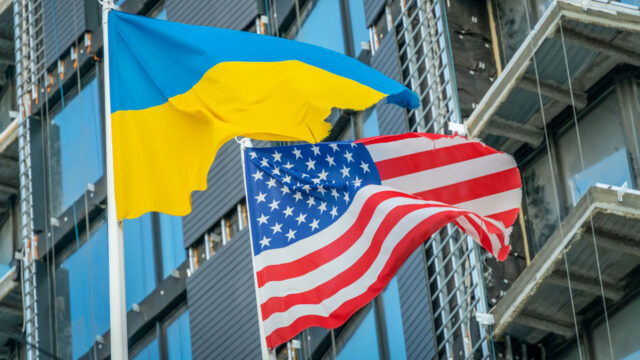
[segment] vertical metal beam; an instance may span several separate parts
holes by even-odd
[[[629,184],[629,187],[638,188],[640,185],[640,96],[638,86],[634,78],[633,74],[622,74],[616,77],[615,82],[615,87],[621,113],[624,132],[624,139],[628,154],[630,158],[630,163],[632,171],[633,184]]]

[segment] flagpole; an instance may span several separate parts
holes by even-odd
[[[109,64],[108,17],[109,12],[113,7],[113,0],[102,0],[103,59],[104,79],[105,134],[106,152],[107,196],[108,251],[109,269],[110,330],[110,349],[111,359],[118,360],[128,360],[128,355],[125,282],[124,265],[123,226],[118,220],[116,211],[114,173],[111,118]]]
[[[266,335],[262,318],[259,295],[258,294],[258,289],[256,273],[254,248],[253,246],[251,226],[251,216],[248,204],[247,186],[246,182],[245,163],[245,149],[253,146],[249,138],[244,138],[239,141],[241,146],[241,159],[243,171],[243,178],[245,190],[245,198],[247,202],[247,218],[248,218],[250,245],[252,253],[252,267],[254,282],[254,291],[256,298],[257,311],[258,315],[259,333],[260,338],[262,359],[265,360],[275,360],[276,358],[274,350],[268,350],[266,343]]]

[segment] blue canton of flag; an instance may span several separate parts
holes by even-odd
[[[282,248],[319,232],[333,223],[345,212],[357,191],[365,185],[380,184],[380,178],[375,165],[364,145],[351,142],[335,142],[331,143],[306,144],[272,148],[246,148],[245,153],[245,177],[250,215],[254,256],[272,248]]]

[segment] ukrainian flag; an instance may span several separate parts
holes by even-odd
[[[191,210],[191,191],[206,189],[208,172],[217,151],[224,143],[236,136],[245,136],[261,140],[318,142],[328,135],[331,125],[324,121],[333,108],[362,110],[382,100],[406,107],[418,107],[418,97],[407,88],[354,59],[326,49],[289,40],[244,32],[176,23],[111,11],[108,18],[110,85],[116,206],[118,219],[134,218],[152,210],[174,215],[187,215]]]

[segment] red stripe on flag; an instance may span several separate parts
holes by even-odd
[[[266,336],[267,347],[274,347],[291,339],[301,331],[312,326],[318,326],[328,328],[335,328],[341,325],[359,309],[368,303],[383,290],[393,277],[399,268],[418,246],[433,233],[432,228],[440,228],[453,220],[460,213],[452,211],[446,211],[435,215],[426,219],[416,226],[397,244],[375,282],[364,292],[346,301],[328,316],[308,315],[299,317],[288,326],[276,329]],[[432,226],[439,223],[438,227]]]
[[[450,204],[457,204],[519,188],[521,187],[521,181],[518,169],[515,167],[510,169],[498,172],[461,182],[445,186],[414,194],[414,195],[424,199],[442,202]]]
[[[495,154],[496,151],[478,142],[470,142],[451,146],[420,152],[379,161],[375,163],[382,181],[393,178],[440,167],[489,155]]]
[[[382,202],[395,197],[416,198],[405,193],[394,191],[383,191],[373,195],[362,204],[362,209],[353,225],[342,235],[337,239],[326,246],[300,258],[291,262],[268,266],[257,272],[256,275],[259,289],[267,283],[273,281],[279,281],[297,277],[305,274],[329,262],[343,253],[351,247],[362,234],[378,206]],[[450,205],[440,204],[429,204],[433,207],[445,207]]]
[[[520,208],[516,208],[502,212],[486,216],[484,216],[495,220],[500,221],[506,226],[504,227],[509,227],[505,224],[509,224],[509,226],[514,223],[519,213]]]
[[[272,297],[261,304],[263,320],[267,318],[272,314],[276,312],[282,312],[297,304],[310,303],[316,304],[332,296],[341,289],[351,284],[361,277],[371,266],[379,255],[384,241],[389,233],[397,224],[403,218],[414,211],[426,208],[433,207],[425,204],[413,204],[400,206],[395,208],[387,214],[375,233],[367,250],[358,259],[348,259],[353,261],[352,265],[330,280],[308,291],[300,293],[292,294],[282,297]]]

